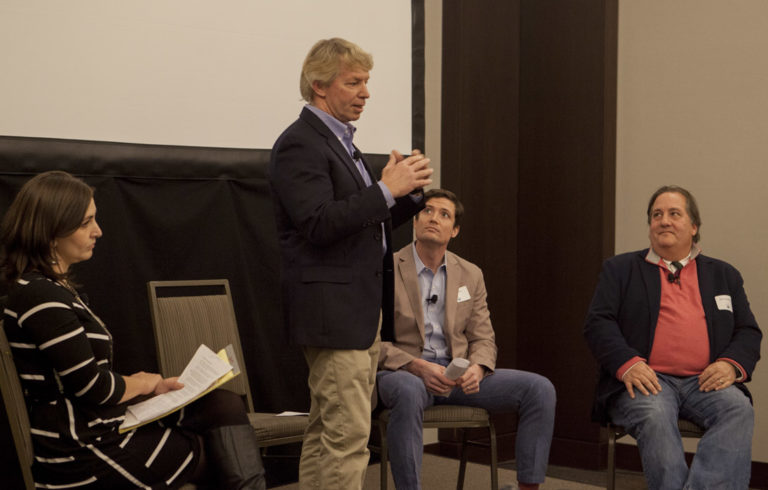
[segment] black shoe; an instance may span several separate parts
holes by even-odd
[[[206,456],[213,466],[213,471],[217,473],[223,489],[232,490],[266,490],[265,474],[259,447],[256,442],[253,429],[250,425],[220,426],[204,434]]]

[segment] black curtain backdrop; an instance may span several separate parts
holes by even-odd
[[[157,362],[146,285],[149,280],[229,279],[252,393],[257,410],[278,412],[285,410],[309,411],[306,364],[299,348],[289,344],[282,324],[279,281],[279,255],[271,199],[266,174],[269,150],[183,147],[0,136],[0,214],[4,214],[19,188],[31,177],[43,171],[58,169],[77,175],[95,188],[96,215],[104,235],[97,242],[93,258],[75,266],[75,279],[87,294],[91,307],[104,321],[115,339],[115,369],[127,375],[140,370],[157,372]],[[0,443],[10,455],[14,452],[4,412],[0,427]],[[395,243],[398,248],[410,240],[412,230],[406,225],[396,230]],[[387,155],[365,155],[378,174],[386,161]]]
[[[229,279],[255,405],[264,411],[307,410],[306,371],[301,351],[289,345],[281,327],[279,296],[279,262],[272,207],[265,173],[270,151],[159,146],[30,138],[0,138],[0,210],[4,213],[19,187],[34,174],[58,168],[78,176],[94,187],[98,221],[103,231],[91,260],[74,266],[76,281],[83,287],[95,312],[103,318],[115,338],[115,367],[118,372],[129,374],[139,370],[158,371],[146,286],[147,281],[222,278]]]

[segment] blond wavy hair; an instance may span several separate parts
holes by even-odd
[[[300,91],[303,99],[311,104],[314,96],[313,82],[317,82],[324,87],[329,86],[344,67],[351,68],[359,68],[369,72],[373,67],[373,56],[354,43],[341,38],[332,38],[318,41],[310,50],[303,63],[300,81]]]

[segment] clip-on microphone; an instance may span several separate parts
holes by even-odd
[[[679,261],[674,261],[670,263],[675,267],[675,273],[668,272],[667,278],[670,283],[676,283],[680,286],[680,276],[683,266]]]

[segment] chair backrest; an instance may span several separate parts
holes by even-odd
[[[160,372],[164,376],[179,376],[201,343],[216,351],[229,344],[233,346],[241,373],[223,387],[246,397],[248,411],[253,412],[254,408],[228,281],[224,279],[217,280],[173,281],[152,281],[148,283],[149,299]]]
[[[28,414],[22,390],[7,338],[4,331],[2,319],[0,317],[0,388],[9,422],[26,488],[31,489],[35,488],[31,470],[33,459],[33,452]]]

